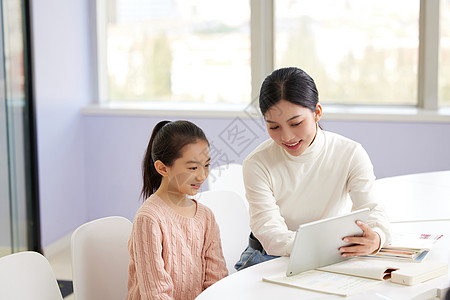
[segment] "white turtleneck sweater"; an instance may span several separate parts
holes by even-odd
[[[368,223],[380,236],[382,246],[389,238],[389,221],[384,211],[376,201],[373,186],[375,179],[372,164],[368,155],[360,144],[337,134],[323,131],[319,127],[314,141],[305,152],[298,156],[293,156],[288,153],[271,139],[264,142],[248,155],[243,164],[243,173],[247,199],[249,203],[250,225],[253,233],[259,240],[268,254],[284,256],[289,256],[292,249],[296,231],[301,224],[325,218],[339,215],[344,213],[349,195],[352,202],[352,211],[367,207],[371,210]]]

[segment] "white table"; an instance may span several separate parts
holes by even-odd
[[[439,172],[421,173],[401,176],[389,177],[376,180],[375,187],[377,194],[377,198],[385,208],[387,212],[391,222],[406,222],[417,221],[440,220],[450,220],[450,171],[443,171]]]
[[[214,284],[199,295],[197,299],[250,299],[260,300],[269,299],[348,299],[350,300],[359,299],[369,300],[376,299],[380,300],[425,299],[437,299],[438,294],[443,293],[450,285],[449,275],[444,276],[413,286],[405,286],[392,283],[388,280],[382,283],[376,288],[344,298],[340,296],[332,295],[304,290],[291,287],[287,287],[262,281],[262,276],[268,276],[285,271],[287,267],[288,258],[284,257],[262,263],[235,273]],[[450,265],[450,221],[433,221],[429,222],[419,222],[392,224],[393,231],[402,232],[440,233],[445,235],[435,246],[427,258],[427,260],[447,261]]]

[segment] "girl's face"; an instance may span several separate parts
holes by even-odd
[[[168,189],[169,193],[194,195],[198,193],[201,185],[206,179],[209,174],[210,159],[209,152],[209,147],[207,141],[199,140],[195,143],[186,145],[182,150],[182,156],[174,161],[173,165],[168,167],[167,168]]]
[[[317,104],[315,112],[313,112],[309,109],[300,105],[294,104],[285,100],[281,100],[276,104],[269,108],[264,115],[268,132],[270,136],[273,140],[290,154],[294,156],[299,156],[311,145],[316,135],[316,124],[320,119],[322,115],[322,108],[320,104]]]

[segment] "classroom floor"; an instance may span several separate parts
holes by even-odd
[[[72,280],[72,273],[71,262],[70,247],[67,248],[51,257],[47,257],[52,267],[56,277],[59,280]],[[73,293],[64,298],[64,300],[75,300]]]

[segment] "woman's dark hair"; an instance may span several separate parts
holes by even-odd
[[[186,145],[194,143],[200,140],[206,141],[210,145],[202,129],[191,122],[182,120],[177,121],[161,121],[154,127],[146,152],[142,165],[143,181],[143,187],[141,193],[141,195],[144,201],[160,187],[162,177],[156,170],[154,164],[158,159],[167,166],[172,166],[175,160],[182,156],[182,150]]]
[[[285,100],[298,105],[308,108],[314,112],[315,112],[318,101],[318,92],[314,81],[307,73],[300,69],[295,67],[288,67],[275,70],[266,77],[261,87],[259,99],[259,104],[261,112],[264,116],[268,109],[279,102],[281,100]]]

